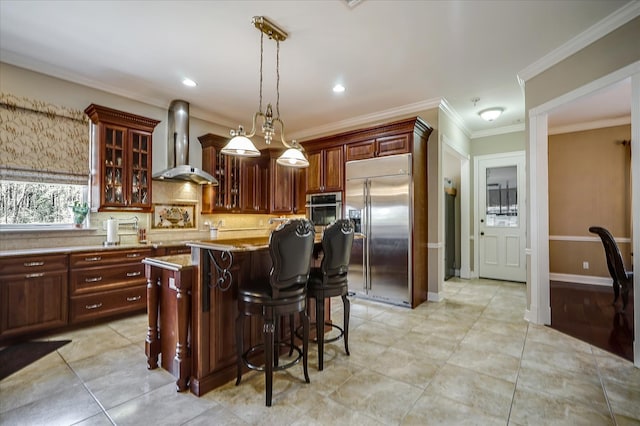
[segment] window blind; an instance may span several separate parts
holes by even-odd
[[[18,97],[10,94],[0,93],[0,179],[36,182],[46,182],[76,184],[87,184],[89,177],[89,121],[83,111],[50,104],[41,101]]]

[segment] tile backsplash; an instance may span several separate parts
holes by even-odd
[[[118,223],[118,236],[121,245],[138,244],[138,228],[146,228],[147,242],[163,242],[197,240],[210,240],[210,227],[218,228],[217,239],[236,238],[267,235],[279,224],[275,222],[271,223],[270,219],[281,217],[277,215],[261,214],[201,214],[201,186],[186,182],[168,182],[154,181],[152,196],[154,204],[193,204],[195,208],[195,228],[187,229],[153,229],[151,222],[153,217],[152,213],[128,212],[109,212],[89,213],[89,227],[82,229],[70,229],[15,231],[3,231],[0,235],[0,250],[18,250],[25,249],[88,246],[100,246],[106,241],[106,220],[115,219]],[[300,215],[292,215],[286,217],[300,217]]]

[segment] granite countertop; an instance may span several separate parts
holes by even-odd
[[[187,254],[177,255],[165,256],[150,258],[144,258],[141,263],[170,270],[177,271],[198,265],[192,263],[191,255]]]
[[[123,244],[107,246],[101,245],[77,246],[70,246],[43,248],[18,249],[14,250],[4,250],[0,251],[0,257],[37,255],[56,254],[71,254],[76,252],[91,251],[107,251],[116,250],[139,249],[149,248],[150,249],[155,249],[159,247],[179,247],[186,246],[189,241],[157,241],[145,243]]]
[[[231,238],[211,240],[203,240],[188,242],[187,246],[199,248],[233,252],[252,251],[268,248],[269,244],[269,236],[263,236],[265,237]],[[322,242],[322,233],[315,233],[315,243],[318,244]],[[355,239],[363,239],[365,235],[357,232],[354,236]]]

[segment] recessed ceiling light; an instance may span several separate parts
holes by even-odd
[[[184,78],[182,82],[185,86],[192,87],[198,86],[196,85],[198,84],[194,81],[188,78]]]
[[[344,86],[340,84],[336,84],[333,88],[333,92],[337,93],[341,93],[345,91],[346,90]]]
[[[501,108],[491,108],[479,112],[479,114],[484,120],[489,121],[493,121],[499,117],[505,109]]]

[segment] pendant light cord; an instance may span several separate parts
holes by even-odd
[[[277,95],[276,104],[276,111],[277,119],[280,119],[279,102],[279,82],[280,78],[279,69],[279,61],[280,41],[276,40],[277,47],[276,62],[276,91]]]
[[[260,54],[260,66],[259,97],[259,107],[258,112],[262,112],[263,90],[263,45],[264,33],[261,32]]]

